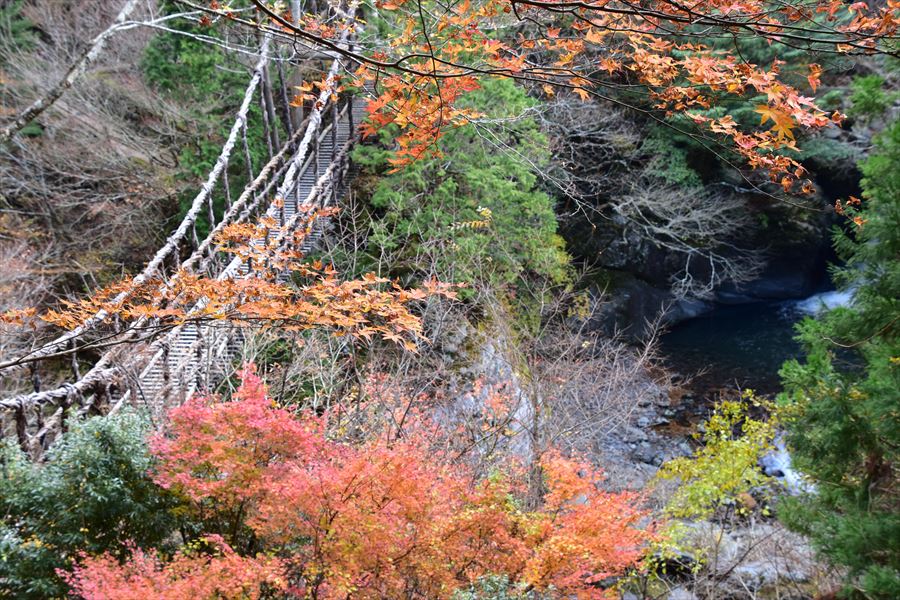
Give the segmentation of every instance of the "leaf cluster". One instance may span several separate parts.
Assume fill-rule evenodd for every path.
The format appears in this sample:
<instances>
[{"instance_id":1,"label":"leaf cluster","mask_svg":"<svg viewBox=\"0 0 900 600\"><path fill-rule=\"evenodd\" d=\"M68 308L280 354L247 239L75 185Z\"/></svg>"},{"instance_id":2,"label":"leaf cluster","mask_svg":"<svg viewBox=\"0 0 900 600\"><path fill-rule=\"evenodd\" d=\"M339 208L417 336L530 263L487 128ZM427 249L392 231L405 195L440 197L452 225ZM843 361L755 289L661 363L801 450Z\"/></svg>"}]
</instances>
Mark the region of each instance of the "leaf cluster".
<instances>
[{"instance_id":1,"label":"leaf cluster","mask_svg":"<svg viewBox=\"0 0 900 600\"><path fill-rule=\"evenodd\" d=\"M693 456L676 458L665 463L656 476L663 480L679 479L679 485L666 506L666 511L673 516L681 518L707 518L718 508L727 503L737 503L740 496L747 494L767 480L759 465L760 459L771 450L778 421L774 418L760 419L750 416L750 409L758 410L766 403L747 391L744 401L728 400L717 406L715 412L704 424L701 446L696 449Z\"/></svg>"},{"instance_id":2,"label":"leaf cluster","mask_svg":"<svg viewBox=\"0 0 900 600\"><path fill-rule=\"evenodd\" d=\"M110 552L117 557L128 539L142 545L159 546L172 530L174 523L167 511L173 502L148 476L154 462L145 443L147 423L133 413L113 417L99 417L73 423L70 430L48 450L44 464L34 464L14 443L6 442L0 450L0 596L35 599L62 596L66 588L56 571L70 569L79 551L95 554Z\"/></svg>"},{"instance_id":3,"label":"leaf cluster","mask_svg":"<svg viewBox=\"0 0 900 600\"><path fill-rule=\"evenodd\" d=\"M328 436L328 415L294 414L276 405L250 366L242 372L242 383L231 402L198 397L171 411L167 433L153 437L151 445L158 460L155 479L161 486L186 500L189 515L204 531L193 539L221 540L218 552L206 553L200 566L189 548L170 559L135 551L122 567L105 555L86 559L68 580L79 590L116 590L104 598L125 598L128 577L136 577L136 583L171 590L168 599L189 598L196 589L209 589L212 574L235 575L230 589L218 582L217 594L225 598L257 597L266 585L283 591L288 581L292 595L319 598L395 598L448 599L474 585L483 587L498 576L513 589L546 593L559 598L597 598L596 582L623 573L640 561L643 546L654 534L640 525L646 517L635 494L602 492L596 485L601 473L590 466L549 451L540 462L546 490L541 508L525 511L515 499L518 485L510 473L496 473L484 480L430 444L424 430L411 430L399 438L378 434L353 444Z\"/></svg>"}]
</instances>

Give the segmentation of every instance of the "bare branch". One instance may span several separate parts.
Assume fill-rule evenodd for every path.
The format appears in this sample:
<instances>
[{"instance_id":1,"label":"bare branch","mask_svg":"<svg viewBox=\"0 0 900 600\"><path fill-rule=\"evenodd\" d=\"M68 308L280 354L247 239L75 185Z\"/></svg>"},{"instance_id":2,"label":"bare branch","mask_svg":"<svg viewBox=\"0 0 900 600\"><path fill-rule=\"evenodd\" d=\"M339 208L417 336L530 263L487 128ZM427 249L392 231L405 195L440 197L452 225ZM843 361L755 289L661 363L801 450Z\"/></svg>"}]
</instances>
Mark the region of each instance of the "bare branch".
<instances>
[{"instance_id":1,"label":"bare branch","mask_svg":"<svg viewBox=\"0 0 900 600\"><path fill-rule=\"evenodd\" d=\"M127 0L111 26L96 36L86 50L69 69L65 77L45 94L20 113L12 123L0 130L0 144L5 143L29 123L51 106L86 72L88 68L100 55L104 48L107 41L120 27L139 4L139 0Z\"/></svg>"}]
</instances>

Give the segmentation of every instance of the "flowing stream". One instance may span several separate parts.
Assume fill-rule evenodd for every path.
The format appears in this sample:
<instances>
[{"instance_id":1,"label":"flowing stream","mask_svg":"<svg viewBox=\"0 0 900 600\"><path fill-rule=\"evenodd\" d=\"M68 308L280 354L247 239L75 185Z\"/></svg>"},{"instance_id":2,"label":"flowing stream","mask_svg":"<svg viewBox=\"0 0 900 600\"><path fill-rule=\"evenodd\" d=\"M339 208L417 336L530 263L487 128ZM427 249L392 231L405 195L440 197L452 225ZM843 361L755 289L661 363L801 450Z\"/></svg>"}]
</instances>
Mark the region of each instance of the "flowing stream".
<instances>
[{"instance_id":1,"label":"flowing stream","mask_svg":"<svg viewBox=\"0 0 900 600\"><path fill-rule=\"evenodd\" d=\"M670 367L675 371L688 377L693 376L693 388L701 392L706 389L726 387L750 387L761 393L773 393L779 390L778 371L786 360L801 356L801 348L794 338L794 327L803 317L814 315L822 311L849 304L852 300L853 291L827 290L799 300L718 306L709 312L676 325L660 338L660 349Z\"/></svg>"},{"instance_id":2,"label":"flowing stream","mask_svg":"<svg viewBox=\"0 0 900 600\"><path fill-rule=\"evenodd\" d=\"M813 316L823 311L851 304L854 291L827 290L803 299L777 302L768 302L718 307L710 312L679 324L661 337L660 348L671 369L683 375L693 377L688 386L697 393L692 406L681 406L679 412L682 421L688 422L699 418L707 412L712 391L723 388L752 388L760 393L776 393L780 388L778 372L785 360L801 357L801 348L793 338L795 324L807 316ZM768 475L779 478L791 494L812 489L791 466L791 457L780 434L774 450L762 459L761 466Z\"/></svg>"}]
</instances>

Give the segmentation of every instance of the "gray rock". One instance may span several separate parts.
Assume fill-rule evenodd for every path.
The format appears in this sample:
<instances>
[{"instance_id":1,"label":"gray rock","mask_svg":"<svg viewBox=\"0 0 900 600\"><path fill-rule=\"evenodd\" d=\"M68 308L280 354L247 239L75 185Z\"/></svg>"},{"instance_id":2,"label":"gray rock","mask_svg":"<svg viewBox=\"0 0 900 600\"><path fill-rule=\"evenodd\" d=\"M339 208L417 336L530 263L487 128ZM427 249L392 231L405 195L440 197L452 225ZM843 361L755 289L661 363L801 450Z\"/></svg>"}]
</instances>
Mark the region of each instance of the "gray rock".
<instances>
[{"instance_id":1,"label":"gray rock","mask_svg":"<svg viewBox=\"0 0 900 600\"><path fill-rule=\"evenodd\" d=\"M661 465L663 461L663 453L657 448L646 442L642 442L634 453L634 458L641 462L655 466Z\"/></svg>"},{"instance_id":2,"label":"gray rock","mask_svg":"<svg viewBox=\"0 0 900 600\"><path fill-rule=\"evenodd\" d=\"M684 586L680 586L670 590L667 596L666 595L667 600L697 600L697 596L695 593Z\"/></svg>"},{"instance_id":3,"label":"gray rock","mask_svg":"<svg viewBox=\"0 0 900 600\"><path fill-rule=\"evenodd\" d=\"M645 442L648 438L646 432L639 428L625 425L622 429L622 440L626 442Z\"/></svg>"},{"instance_id":4,"label":"gray rock","mask_svg":"<svg viewBox=\"0 0 900 600\"><path fill-rule=\"evenodd\" d=\"M781 575L775 565L769 563L757 562L753 562L736 566L731 575L749 589L756 590L771 586L777 583Z\"/></svg>"},{"instance_id":5,"label":"gray rock","mask_svg":"<svg viewBox=\"0 0 900 600\"><path fill-rule=\"evenodd\" d=\"M662 407L666 407L670 406L671 402L670 398L665 394L661 394L654 399L654 403L658 406ZM684 400L681 401L684 402Z\"/></svg>"}]
</instances>

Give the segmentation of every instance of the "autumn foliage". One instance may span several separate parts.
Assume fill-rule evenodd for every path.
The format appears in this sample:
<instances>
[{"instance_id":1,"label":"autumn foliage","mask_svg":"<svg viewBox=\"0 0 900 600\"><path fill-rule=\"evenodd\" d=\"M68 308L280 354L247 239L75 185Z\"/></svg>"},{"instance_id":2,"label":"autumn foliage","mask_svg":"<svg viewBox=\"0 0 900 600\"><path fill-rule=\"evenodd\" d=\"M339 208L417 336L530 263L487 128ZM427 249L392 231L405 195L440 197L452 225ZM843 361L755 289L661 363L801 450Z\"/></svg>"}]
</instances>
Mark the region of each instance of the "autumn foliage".
<instances>
[{"instance_id":1,"label":"autumn foliage","mask_svg":"<svg viewBox=\"0 0 900 600\"><path fill-rule=\"evenodd\" d=\"M265 589L292 597L324 598L450 598L454 591L490 574L506 575L523 588L546 591L562 598L602 598L606 593L597 583L639 564L645 544L654 537L636 495L603 493L596 485L602 474L589 466L549 451L540 461L546 488L542 508L527 511L518 500L520 488L512 471L479 478L466 465L455 462L415 432L400 437L382 435L354 443L330 438L327 415L294 414L272 401L251 366L242 371L242 385L231 401L198 397L171 411L168 430L151 441L159 462L155 481L186 499L189 510L206 528L200 545L213 551L185 550L168 561L136 549L124 565L107 556L86 558L70 579L74 590L86 598L196 597L254 597Z\"/></svg>"},{"instance_id":2,"label":"autumn foliage","mask_svg":"<svg viewBox=\"0 0 900 600\"><path fill-rule=\"evenodd\" d=\"M244 598L255 600L262 590L282 590L287 586L282 574L283 564L276 558L245 558L238 555L218 536L209 536L202 541L213 554L188 551L178 553L165 564L156 553L133 548L130 556L124 565L111 556L85 557L81 565L77 566L72 574L65 576L76 596L89 600L119 599L124 600L145 600L149 598Z\"/></svg>"},{"instance_id":3,"label":"autumn foliage","mask_svg":"<svg viewBox=\"0 0 900 600\"><path fill-rule=\"evenodd\" d=\"M415 303L436 294L454 298L453 287L434 280L426 281L421 289L405 289L385 278L368 273L358 279L343 280L331 264L307 260L299 248L319 218L335 213L334 209L311 210L294 230L265 216L256 223L239 223L226 226L215 238L216 247L224 254L237 257L248 266L246 276L213 278L201 272L180 270L167 279L148 279L138 284L133 278L125 278L97 291L88 297L72 301L63 300L59 309L51 309L39 314L33 309L15 310L0 314L0 324L24 324L38 320L70 330L100 314L105 314L104 323L151 321L158 327L181 325L186 322L214 321L263 328L277 327L284 331L303 331L315 328L327 329L338 335L366 339L377 337L399 343L412 350L417 339L422 337L422 324L411 308Z\"/></svg>"},{"instance_id":4,"label":"autumn foliage","mask_svg":"<svg viewBox=\"0 0 900 600\"><path fill-rule=\"evenodd\" d=\"M774 3L763 0L705 0L688 5L670 0L653 0L639 4L601 0L573 1L555 0L467 0L445 6L421 0L380 0L376 5L395 32L388 45L377 43L377 50L353 55L360 64L353 85L365 84L375 90L364 132L370 135L391 122L402 127L393 164L397 169L424 155L439 154L437 141L447 128L462 125L478 115L459 106L458 100L477 87L483 77L510 77L549 96L568 92L584 99L608 100L668 116L683 114L701 126L698 137L739 154L750 167L765 174L787 191L811 191L804 168L791 156L797 128L813 130L841 122L843 115L821 111L810 94L793 82L800 80L814 95L824 69L811 61L803 74L782 72L783 62L761 65L744 60L740 48L741 40L759 39L812 53L863 54L890 51L900 23L900 5L894 0L872 4L831 0ZM331 22L326 30L310 16L295 25L289 12L281 13L258 0L253 3L271 18L270 26L320 44L339 30ZM729 98L758 102L759 124L755 127L739 124L730 114L707 115L703 111L727 103ZM732 43L731 50L708 41L716 37Z\"/></svg>"}]
</instances>

